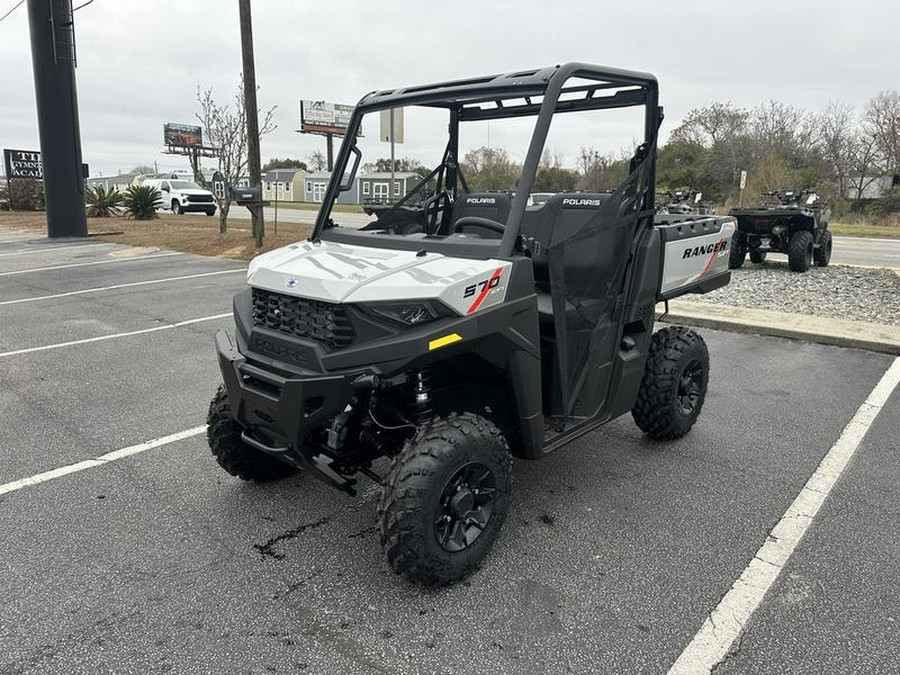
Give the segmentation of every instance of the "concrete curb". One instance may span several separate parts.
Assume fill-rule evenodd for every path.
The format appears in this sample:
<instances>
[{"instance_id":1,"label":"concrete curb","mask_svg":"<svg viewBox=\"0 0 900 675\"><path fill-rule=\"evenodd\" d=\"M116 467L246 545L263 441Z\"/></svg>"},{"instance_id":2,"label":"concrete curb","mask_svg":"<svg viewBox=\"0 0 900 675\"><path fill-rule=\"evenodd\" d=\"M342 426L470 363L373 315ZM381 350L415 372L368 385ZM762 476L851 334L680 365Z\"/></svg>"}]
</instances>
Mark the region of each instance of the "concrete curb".
<instances>
[{"instance_id":1,"label":"concrete curb","mask_svg":"<svg viewBox=\"0 0 900 675\"><path fill-rule=\"evenodd\" d=\"M900 355L900 326L895 326L774 311L681 300L674 300L669 303L669 314L665 317L664 322L717 329L735 332L774 336ZM663 311L657 311L658 319Z\"/></svg>"}]
</instances>

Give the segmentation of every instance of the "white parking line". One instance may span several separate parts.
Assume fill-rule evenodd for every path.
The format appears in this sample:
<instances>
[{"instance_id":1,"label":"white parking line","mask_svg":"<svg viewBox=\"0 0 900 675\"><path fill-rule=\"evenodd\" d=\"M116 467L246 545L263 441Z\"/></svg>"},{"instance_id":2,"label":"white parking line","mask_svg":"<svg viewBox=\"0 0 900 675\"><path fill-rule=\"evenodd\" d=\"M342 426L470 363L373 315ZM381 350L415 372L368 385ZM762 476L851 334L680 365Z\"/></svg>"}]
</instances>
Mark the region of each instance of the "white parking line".
<instances>
[{"instance_id":1,"label":"white parking line","mask_svg":"<svg viewBox=\"0 0 900 675\"><path fill-rule=\"evenodd\" d=\"M29 269L0 272L0 277L55 270L115 263L161 258L182 255L180 252L166 252L162 253L142 256L128 257L97 261L70 264Z\"/></svg>"},{"instance_id":2,"label":"white parking line","mask_svg":"<svg viewBox=\"0 0 900 675\"><path fill-rule=\"evenodd\" d=\"M102 242L102 243L81 244L66 246L59 246L55 247L48 245L37 248L12 252L6 253L0 253L0 257L7 257L27 254L52 252L103 246L114 246L114 244Z\"/></svg>"},{"instance_id":3,"label":"white parking line","mask_svg":"<svg viewBox=\"0 0 900 675\"><path fill-rule=\"evenodd\" d=\"M144 281L119 284L41 296L37 296L4 301L0 301L0 306L53 299L132 287L165 283L168 282L192 279L242 272L246 272L246 268L237 269L187 275Z\"/></svg>"},{"instance_id":4,"label":"white parking line","mask_svg":"<svg viewBox=\"0 0 900 675\"><path fill-rule=\"evenodd\" d=\"M132 331L83 339L4 352L0 352L0 358L56 349L78 345L91 343L126 337L173 329L189 325L233 316L231 312L204 317Z\"/></svg>"},{"instance_id":5,"label":"white parking line","mask_svg":"<svg viewBox=\"0 0 900 675\"><path fill-rule=\"evenodd\" d=\"M5 484L0 485L0 495L12 492L71 474L102 465L156 448L199 435L206 430L206 424L149 441L110 452L95 458L79 462Z\"/></svg>"},{"instance_id":6,"label":"white parking line","mask_svg":"<svg viewBox=\"0 0 900 675\"><path fill-rule=\"evenodd\" d=\"M816 516L820 508L848 465L863 438L892 393L900 382L900 356L893 362L843 431L799 494L773 529L754 557L716 607L709 615L698 632L669 670L667 675L707 675L724 659L735 640L741 635L754 612L776 580Z\"/></svg>"}]
</instances>

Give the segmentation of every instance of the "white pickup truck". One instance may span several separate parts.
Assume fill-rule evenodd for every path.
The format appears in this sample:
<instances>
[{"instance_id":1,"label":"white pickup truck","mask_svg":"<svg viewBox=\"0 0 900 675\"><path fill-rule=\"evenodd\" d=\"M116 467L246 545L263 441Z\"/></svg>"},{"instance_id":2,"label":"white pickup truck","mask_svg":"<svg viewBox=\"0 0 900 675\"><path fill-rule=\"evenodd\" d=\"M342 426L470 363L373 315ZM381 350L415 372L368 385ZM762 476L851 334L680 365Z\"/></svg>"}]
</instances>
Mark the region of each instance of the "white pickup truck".
<instances>
[{"instance_id":1,"label":"white pickup truck","mask_svg":"<svg viewBox=\"0 0 900 675\"><path fill-rule=\"evenodd\" d=\"M171 209L172 213L182 214L188 212L203 212L210 216L216 215L216 205L212 193L192 181L183 179L146 179L143 184L153 186L159 190L161 194L160 208Z\"/></svg>"}]
</instances>

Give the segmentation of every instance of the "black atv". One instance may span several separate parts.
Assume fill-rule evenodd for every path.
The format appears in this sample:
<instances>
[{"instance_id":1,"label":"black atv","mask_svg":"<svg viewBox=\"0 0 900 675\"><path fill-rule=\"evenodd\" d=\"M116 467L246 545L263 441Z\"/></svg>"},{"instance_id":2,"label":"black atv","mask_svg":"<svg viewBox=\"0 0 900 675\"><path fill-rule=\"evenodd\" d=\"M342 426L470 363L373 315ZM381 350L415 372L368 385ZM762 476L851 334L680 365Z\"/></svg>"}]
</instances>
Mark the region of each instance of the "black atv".
<instances>
[{"instance_id":1,"label":"black atv","mask_svg":"<svg viewBox=\"0 0 900 675\"><path fill-rule=\"evenodd\" d=\"M788 254L789 268L795 272L806 272L813 264L824 267L829 264L832 252L832 234L827 230L830 213L828 206L814 191L776 191L763 193L764 203L757 207L732 209L729 214L737 219L738 229L734 234L729 261L730 268L741 268L748 253L751 261L757 264L764 262L769 252Z\"/></svg>"},{"instance_id":2,"label":"black atv","mask_svg":"<svg viewBox=\"0 0 900 675\"><path fill-rule=\"evenodd\" d=\"M657 213L661 214L680 215L713 215L714 211L711 203L702 201L702 193L688 189L686 190L669 190L664 193L669 201L658 206Z\"/></svg>"}]
</instances>

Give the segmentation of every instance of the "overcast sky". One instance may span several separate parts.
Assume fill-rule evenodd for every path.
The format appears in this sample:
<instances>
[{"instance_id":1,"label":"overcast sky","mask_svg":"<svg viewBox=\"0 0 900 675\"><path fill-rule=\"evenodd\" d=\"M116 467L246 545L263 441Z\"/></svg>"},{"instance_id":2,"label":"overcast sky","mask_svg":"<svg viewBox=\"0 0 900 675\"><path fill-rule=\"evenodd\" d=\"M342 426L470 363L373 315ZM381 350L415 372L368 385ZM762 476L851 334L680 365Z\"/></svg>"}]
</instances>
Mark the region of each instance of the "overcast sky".
<instances>
[{"instance_id":1,"label":"overcast sky","mask_svg":"<svg viewBox=\"0 0 900 675\"><path fill-rule=\"evenodd\" d=\"M253 4L254 36L260 108L277 105L277 130L263 139L263 160L275 156L305 157L325 145L322 137L297 135L299 99L310 98L352 104L370 90L523 69L577 60L652 72L658 77L667 117L664 136L690 109L723 99L748 108L772 98L815 111L837 98L860 107L881 89L900 88L900 56L897 51L900 4L886 0L679 0L614 2L529 0L461 0L448 4L385 0L345 0L341 3L257 0ZM195 123L197 85L213 88L218 98L232 97L241 71L237 0L98 0L76 13L78 56L77 80L84 157L94 175L114 173L157 161L161 169L187 168L186 159L161 154L163 122ZM0 148L32 149L39 148L26 8L24 4L0 25ZM574 165L574 147L598 144L573 127L558 142L565 164ZM637 134L615 129L604 142L623 147ZM0 15L15 4L15 0L0 0Z\"/></svg>"}]
</instances>

